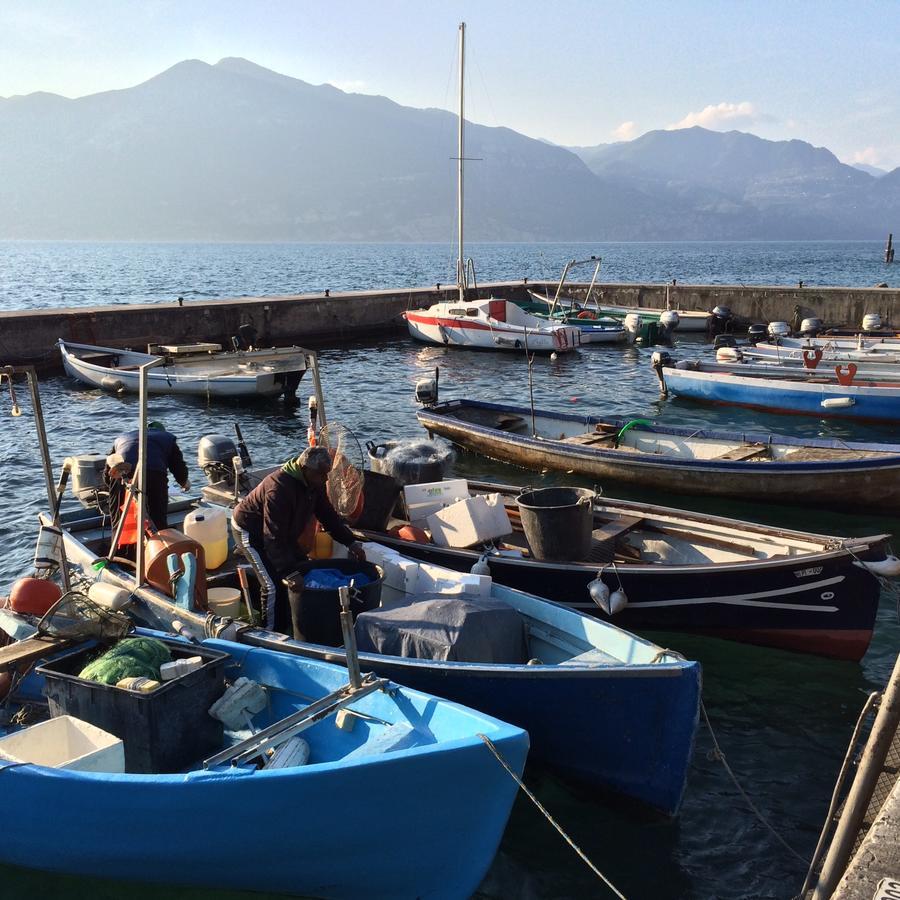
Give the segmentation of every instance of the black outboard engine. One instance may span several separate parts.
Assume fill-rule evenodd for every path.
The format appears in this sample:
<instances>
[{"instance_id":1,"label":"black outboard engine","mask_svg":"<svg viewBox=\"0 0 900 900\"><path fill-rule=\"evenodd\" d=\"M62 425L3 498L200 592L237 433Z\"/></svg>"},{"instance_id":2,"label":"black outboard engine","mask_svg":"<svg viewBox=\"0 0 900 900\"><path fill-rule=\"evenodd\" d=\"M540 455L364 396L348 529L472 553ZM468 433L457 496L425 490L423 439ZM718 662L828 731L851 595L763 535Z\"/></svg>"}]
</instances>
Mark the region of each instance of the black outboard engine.
<instances>
[{"instance_id":1,"label":"black outboard engine","mask_svg":"<svg viewBox=\"0 0 900 900\"><path fill-rule=\"evenodd\" d=\"M233 487L235 482L235 469L234 460L236 456L240 459L237 447L232 439L226 436L218 435L206 435L201 438L198 445L198 465L206 476L210 485L225 482L229 487Z\"/></svg>"},{"instance_id":2,"label":"black outboard engine","mask_svg":"<svg viewBox=\"0 0 900 900\"><path fill-rule=\"evenodd\" d=\"M252 324L246 323L238 326L238 335L233 339L237 346L236 349L245 350L249 351L255 349L256 342L258 334L256 329Z\"/></svg>"},{"instance_id":3,"label":"black outboard engine","mask_svg":"<svg viewBox=\"0 0 900 900\"><path fill-rule=\"evenodd\" d=\"M723 347L736 348L737 346L737 340L734 335L728 334L720 334L715 336L714 343L714 349L718 350L718 349Z\"/></svg>"},{"instance_id":4,"label":"black outboard engine","mask_svg":"<svg viewBox=\"0 0 900 900\"><path fill-rule=\"evenodd\" d=\"M711 336L714 336L730 332L733 324L733 315L731 310L728 306L716 305L711 313L708 322L708 329Z\"/></svg>"},{"instance_id":5,"label":"black outboard engine","mask_svg":"<svg viewBox=\"0 0 900 900\"><path fill-rule=\"evenodd\" d=\"M767 331L767 326L764 324L754 324L749 326L747 335L749 343L754 346L758 343L766 340L768 336Z\"/></svg>"}]
</instances>

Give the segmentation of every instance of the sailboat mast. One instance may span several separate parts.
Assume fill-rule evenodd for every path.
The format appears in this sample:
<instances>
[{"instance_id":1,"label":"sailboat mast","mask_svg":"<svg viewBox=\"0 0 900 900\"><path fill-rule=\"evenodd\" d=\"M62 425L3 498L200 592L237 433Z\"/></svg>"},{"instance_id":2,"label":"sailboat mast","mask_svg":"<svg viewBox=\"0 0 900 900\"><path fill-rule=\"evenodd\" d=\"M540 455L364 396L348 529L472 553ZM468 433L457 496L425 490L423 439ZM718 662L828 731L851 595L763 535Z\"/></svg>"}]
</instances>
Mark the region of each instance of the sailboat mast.
<instances>
[{"instance_id":1,"label":"sailboat mast","mask_svg":"<svg viewBox=\"0 0 900 900\"><path fill-rule=\"evenodd\" d=\"M458 134L458 189L457 193L458 235L458 245L457 278L460 303L465 301L466 283L466 274L464 250L463 212L464 198L464 71L465 49L465 23L461 22L459 26L459 111Z\"/></svg>"}]
</instances>

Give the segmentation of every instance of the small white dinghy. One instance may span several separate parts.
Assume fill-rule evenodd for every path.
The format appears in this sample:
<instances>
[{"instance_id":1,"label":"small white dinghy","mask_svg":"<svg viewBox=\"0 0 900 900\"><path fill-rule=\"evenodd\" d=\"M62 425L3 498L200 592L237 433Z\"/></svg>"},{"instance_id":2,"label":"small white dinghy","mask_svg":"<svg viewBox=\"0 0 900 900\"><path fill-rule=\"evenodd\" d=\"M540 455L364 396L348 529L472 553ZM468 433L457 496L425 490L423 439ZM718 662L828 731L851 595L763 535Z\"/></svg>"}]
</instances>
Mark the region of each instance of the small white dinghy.
<instances>
[{"instance_id":1,"label":"small white dinghy","mask_svg":"<svg viewBox=\"0 0 900 900\"><path fill-rule=\"evenodd\" d=\"M139 392L139 367L162 356L166 362L148 372L148 391L157 394L186 394L221 397L293 397L306 370L315 368L315 354L300 347L291 347L224 351L219 343L150 346L145 352L73 343L60 339L58 344L66 373L87 385L115 392Z\"/></svg>"}]
</instances>

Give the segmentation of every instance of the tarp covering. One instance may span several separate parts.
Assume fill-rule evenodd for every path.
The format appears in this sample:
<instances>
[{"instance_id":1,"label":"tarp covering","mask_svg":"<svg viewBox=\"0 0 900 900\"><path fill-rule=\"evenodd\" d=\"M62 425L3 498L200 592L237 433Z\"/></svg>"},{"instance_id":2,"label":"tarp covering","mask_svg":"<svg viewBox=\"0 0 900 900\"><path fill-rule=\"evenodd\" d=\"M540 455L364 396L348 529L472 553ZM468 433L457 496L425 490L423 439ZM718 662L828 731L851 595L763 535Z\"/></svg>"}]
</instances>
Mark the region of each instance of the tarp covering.
<instances>
[{"instance_id":1,"label":"tarp covering","mask_svg":"<svg viewBox=\"0 0 900 900\"><path fill-rule=\"evenodd\" d=\"M354 626L359 652L376 653L410 658L495 664L523 664L528 660L524 621L517 611L499 600L447 598L433 595L403 599L359 615Z\"/></svg>"}]
</instances>

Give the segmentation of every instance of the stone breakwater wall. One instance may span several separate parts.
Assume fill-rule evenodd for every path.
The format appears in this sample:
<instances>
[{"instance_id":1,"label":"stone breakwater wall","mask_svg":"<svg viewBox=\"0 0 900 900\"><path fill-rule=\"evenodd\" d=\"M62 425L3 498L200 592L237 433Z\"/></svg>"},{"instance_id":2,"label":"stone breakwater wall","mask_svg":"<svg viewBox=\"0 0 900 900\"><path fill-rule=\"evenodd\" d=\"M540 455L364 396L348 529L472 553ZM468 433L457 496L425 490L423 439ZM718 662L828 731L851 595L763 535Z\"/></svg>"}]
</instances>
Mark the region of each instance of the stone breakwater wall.
<instances>
[{"instance_id":1,"label":"stone breakwater wall","mask_svg":"<svg viewBox=\"0 0 900 900\"><path fill-rule=\"evenodd\" d=\"M228 345L241 324L250 324L257 330L259 345L322 344L404 332L403 311L456 297L455 288L435 287L359 292L339 292L209 300L66 308L53 308L0 312L0 365L33 363L43 369L59 368L60 360L55 345L58 337L80 343L141 349L151 342L168 344L213 341ZM774 286L600 284L602 303L637 307L665 307L667 292L671 308L707 311L726 305L743 324L817 316L829 325L860 324L865 313L877 313L900 328L900 289L789 287ZM480 284L479 294L526 299L524 282ZM566 294L584 297L587 284L566 286ZM527 286L553 295L556 286L551 283L532 283Z\"/></svg>"}]
</instances>

